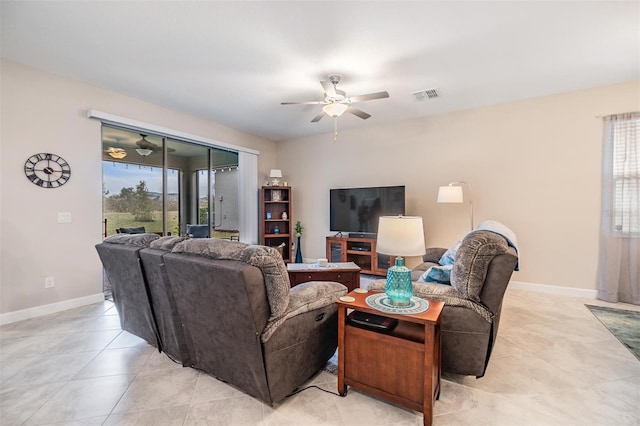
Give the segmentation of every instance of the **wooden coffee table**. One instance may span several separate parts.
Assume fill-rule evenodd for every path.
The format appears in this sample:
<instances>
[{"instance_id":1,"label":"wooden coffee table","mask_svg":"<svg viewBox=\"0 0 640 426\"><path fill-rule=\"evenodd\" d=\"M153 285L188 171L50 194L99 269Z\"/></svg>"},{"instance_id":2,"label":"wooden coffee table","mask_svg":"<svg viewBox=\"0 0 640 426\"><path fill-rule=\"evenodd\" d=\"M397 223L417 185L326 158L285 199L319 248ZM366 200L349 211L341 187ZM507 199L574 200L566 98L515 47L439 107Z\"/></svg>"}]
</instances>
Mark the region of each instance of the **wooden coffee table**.
<instances>
[{"instance_id":1,"label":"wooden coffee table","mask_svg":"<svg viewBox=\"0 0 640 426\"><path fill-rule=\"evenodd\" d=\"M300 263L288 263L287 266L291 287L305 282L314 281L333 281L343 284L351 291L360 286L360 268L353 262L336 262L327 264L327 266L319 266L318 264Z\"/></svg>"},{"instance_id":2,"label":"wooden coffee table","mask_svg":"<svg viewBox=\"0 0 640 426\"><path fill-rule=\"evenodd\" d=\"M433 405L440 393L441 337L441 313L445 303L438 301L429 301L429 307L425 312L418 314L394 314L381 312L368 306L364 299L375 292L359 293L353 291L347 294L356 300L352 302L338 301L338 392L342 395L346 395L348 385L375 396L423 413L424 425L431 425L433 417ZM374 329L357 327L347 321L347 308L398 319L398 324L391 332L382 332Z\"/></svg>"}]
</instances>

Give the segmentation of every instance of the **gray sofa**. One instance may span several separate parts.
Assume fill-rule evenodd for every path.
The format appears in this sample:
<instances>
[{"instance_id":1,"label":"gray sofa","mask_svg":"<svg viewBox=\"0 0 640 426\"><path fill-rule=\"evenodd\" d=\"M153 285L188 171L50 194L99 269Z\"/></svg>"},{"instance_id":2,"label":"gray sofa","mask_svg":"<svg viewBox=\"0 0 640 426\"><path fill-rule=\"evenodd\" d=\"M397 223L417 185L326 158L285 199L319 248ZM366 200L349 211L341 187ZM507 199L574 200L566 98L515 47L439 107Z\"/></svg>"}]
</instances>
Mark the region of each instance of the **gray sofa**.
<instances>
[{"instance_id":1,"label":"gray sofa","mask_svg":"<svg viewBox=\"0 0 640 426\"><path fill-rule=\"evenodd\" d=\"M342 284L331 282L310 282L290 288L287 271L280 254L273 248L215 239L186 239L178 237L157 237L142 235L112 236L96 246L106 271L114 287L114 303L127 314L121 316L122 327L154 344L154 334L157 347L183 362L231 384L269 404L280 401L316 373L334 353L337 346L337 308L335 301L348 290ZM147 294L148 304L136 297L140 309L134 312L131 301L126 299L131 294ZM130 256L125 266L137 271L121 272L125 252Z\"/></svg>"},{"instance_id":2,"label":"gray sofa","mask_svg":"<svg viewBox=\"0 0 640 426\"><path fill-rule=\"evenodd\" d=\"M140 258L140 251L144 248L149 246L151 242L159 238L157 234L137 234L121 233L105 239L109 242L102 243L95 246L111 286L114 302L119 314L122 329L140 337L156 348L161 349L161 340L157 329L155 315L151 303L147 281Z\"/></svg>"},{"instance_id":3,"label":"gray sofa","mask_svg":"<svg viewBox=\"0 0 640 426\"><path fill-rule=\"evenodd\" d=\"M517 252L504 237L494 232L476 230L466 235L457 250L451 273L451 284L445 284L416 281L432 266L439 266L439 261L448 249L442 248L429 248L423 258L424 262L412 270L413 289L414 295L426 299L445 301L442 317L442 370L451 373L481 377L485 374L497 335L500 319L503 297L510 279L518 260ZM384 290L385 280L377 280L368 287L374 290Z\"/></svg>"}]
</instances>

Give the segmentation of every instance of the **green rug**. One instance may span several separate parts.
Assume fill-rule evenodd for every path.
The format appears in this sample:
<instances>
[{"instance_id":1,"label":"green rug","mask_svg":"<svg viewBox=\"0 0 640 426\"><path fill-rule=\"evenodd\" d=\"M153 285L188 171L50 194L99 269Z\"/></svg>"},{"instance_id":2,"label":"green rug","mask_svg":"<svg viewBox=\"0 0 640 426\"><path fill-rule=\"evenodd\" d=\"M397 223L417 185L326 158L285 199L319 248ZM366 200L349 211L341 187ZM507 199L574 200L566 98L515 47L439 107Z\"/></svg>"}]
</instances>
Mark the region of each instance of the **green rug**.
<instances>
[{"instance_id":1,"label":"green rug","mask_svg":"<svg viewBox=\"0 0 640 426\"><path fill-rule=\"evenodd\" d=\"M608 330L640 361L640 312L613 308L590 305L585 305Z\"/></svg>"}]
</instances>

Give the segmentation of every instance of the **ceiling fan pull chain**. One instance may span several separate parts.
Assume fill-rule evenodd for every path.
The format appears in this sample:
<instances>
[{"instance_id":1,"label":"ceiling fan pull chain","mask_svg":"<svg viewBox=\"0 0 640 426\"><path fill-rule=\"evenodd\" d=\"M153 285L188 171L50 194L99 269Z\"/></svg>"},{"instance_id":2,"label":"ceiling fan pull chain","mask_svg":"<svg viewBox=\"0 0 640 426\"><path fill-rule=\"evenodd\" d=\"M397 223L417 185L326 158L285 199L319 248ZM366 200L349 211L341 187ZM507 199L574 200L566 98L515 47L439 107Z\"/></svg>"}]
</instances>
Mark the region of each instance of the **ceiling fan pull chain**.
<instances>
[{"instance_id":1,"label":"ceiling fan pull chain","mask_svg":"<svg viewBox=\"0 0 640 426\"><path fill-rule=\"evenodd\" d=\"M334 120L334 142L337 142L338 131L337 130L337 117L335 117Z\"/></svg>"}]
</instances>

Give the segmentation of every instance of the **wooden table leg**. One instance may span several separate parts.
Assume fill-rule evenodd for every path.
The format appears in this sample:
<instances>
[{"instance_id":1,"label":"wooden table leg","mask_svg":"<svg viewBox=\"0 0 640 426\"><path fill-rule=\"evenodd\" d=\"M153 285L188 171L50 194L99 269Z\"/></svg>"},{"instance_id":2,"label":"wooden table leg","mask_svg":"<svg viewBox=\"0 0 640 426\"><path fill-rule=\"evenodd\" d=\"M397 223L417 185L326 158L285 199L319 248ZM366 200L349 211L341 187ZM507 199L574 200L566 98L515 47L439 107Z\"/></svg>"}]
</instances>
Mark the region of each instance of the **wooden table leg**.
<instances>
[{"instance_id":1,"label":"wooden table leg","mask_svg":"<svg viewBox=\"0 0 640 426\"><path fill-rule=\"evenodd\" d=\"M345 373L345 330L346 312L346 308L338 306L338 381L337 379L338 386L338 392L341 396L345 396L347 392L347 387L344 383Z\"/></svg>"},{"instance_id":2,"label":"wooden table leg","mask_svg":"<svg viewBox=\"0 0 640 426\"><path fill-rule=\"evenodd\" d=\"M435 326L431 324L425 324L424 337L424 377L423 400L423 421L424 425L431 425L433 418L433 400L435 388L434 387L434 362L439 360L435 354Z\"/></svg>"}]
</instances>

